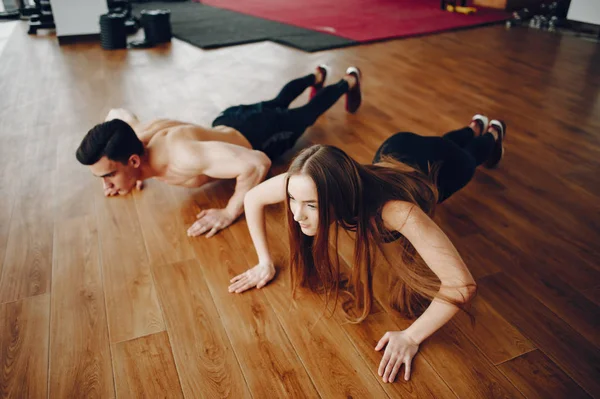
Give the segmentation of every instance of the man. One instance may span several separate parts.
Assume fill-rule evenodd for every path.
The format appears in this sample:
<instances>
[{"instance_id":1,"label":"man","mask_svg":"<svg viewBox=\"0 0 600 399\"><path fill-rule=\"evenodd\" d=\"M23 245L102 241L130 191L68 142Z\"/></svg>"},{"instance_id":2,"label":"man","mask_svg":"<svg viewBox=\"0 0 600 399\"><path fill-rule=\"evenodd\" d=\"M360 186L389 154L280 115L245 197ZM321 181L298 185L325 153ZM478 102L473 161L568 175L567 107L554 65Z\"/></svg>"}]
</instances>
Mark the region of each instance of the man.
<instances>
[{"instance_id":1,"label":"man","mask_svg":"<svg viewBox=\"0 0 600 399\"><path fill-rule=\"evenodd\" d=\"M217 117L210 128L173 120L156 120L143 125L133 113L122 109L114 109L109 112L104 123L98 124L87 133L77 151L76 156L79 162L88 166L93 174L103 180L104 194L108 196L125 195L135 187L140 189L142 180L154 178L169 184L190 187L198 187L215 179L236 179L235 191L225 208L204 210L198 215L198 219L188 230L188 235L197 236L206 233L208 238L228 226L242 214L244 196L252 188L265 179L272 160L291 148L307 127L311 126L319 116L332 106L342 95L346 94L346 110L354 114L361 104L360 75L358 68L349 67L341 81L323 88L327 75L326 66L318 66L314 73L289 82L273 100L228 108ZM311 101L303 107L288 110L289 104L308 87L312 87Z\"/></svg>"}]
</instances>

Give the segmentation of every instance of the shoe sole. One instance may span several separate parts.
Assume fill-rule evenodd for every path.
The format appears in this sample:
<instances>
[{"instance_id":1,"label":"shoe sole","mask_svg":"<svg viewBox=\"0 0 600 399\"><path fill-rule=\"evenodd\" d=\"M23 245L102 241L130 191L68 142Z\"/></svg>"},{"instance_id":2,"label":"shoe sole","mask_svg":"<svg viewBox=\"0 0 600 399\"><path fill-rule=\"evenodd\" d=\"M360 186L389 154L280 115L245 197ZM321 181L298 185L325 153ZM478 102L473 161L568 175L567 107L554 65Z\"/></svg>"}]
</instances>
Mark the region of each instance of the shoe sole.
<instances>
[{"instance_id":1,"label":"shoe sole","mask_svg":"<svg viewBox=\"0 0 600 399\"><path fill-rule=\"evenodd\" d=\"M346 69L346 75L351 75L351 74L355 75L355 76L357 80L357 85L354 87L358 87L358 89L359 93L361 90L361 84L362 74L359 68L357 67L352 66ZM348 103L348 92L346 95L346 102L345 107L346 111L352 114L356 113L362 102L362 100L357 107L353 112L349 110ZM361 96L362 98L362 93Z\"/></svg>"},{"instance_id":2,"label":"shoe sole","mask_svg":"<svg viewBox=\"0 0 600 399\"><path fill-rule=\"evenodd\" d=\"M493 149L494 153L500 151L497 161L492 164L485 164L489 169L493 169L497 167L503 158L505 153L504 146L504 142L506 135L506 130L507 128L505 122L500 120L490 120L490 126L496 127L499 132L499 137L496 145L500 145L500 150L497 150L495 146L494 151Z\"/></svg>"},{"instance_id":3,"label":"shoe sole","mask_svg":"<svg viewBox=\"0 0 600 399\"><path fill-rule=\"evenodd\" d=\"M477 114L472 117L472 121L480 121L482 125L481 134L481 135L485 133L487 130L489 126L489 118L486 116L481 114Z\"/></svg>"}]
</instances>

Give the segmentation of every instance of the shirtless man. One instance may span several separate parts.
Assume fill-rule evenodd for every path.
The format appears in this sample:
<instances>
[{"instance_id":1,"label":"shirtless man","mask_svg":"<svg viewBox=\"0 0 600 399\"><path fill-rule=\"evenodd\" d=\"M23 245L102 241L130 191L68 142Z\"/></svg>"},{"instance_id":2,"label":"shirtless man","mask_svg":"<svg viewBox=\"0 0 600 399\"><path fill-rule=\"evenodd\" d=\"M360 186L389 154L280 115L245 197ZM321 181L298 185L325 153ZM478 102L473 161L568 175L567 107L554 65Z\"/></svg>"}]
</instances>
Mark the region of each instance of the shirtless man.
<instances>
[{"instance_id":1,"label":"shirtless man","mask_svg":"<svg viewBox=\"0 0 600 399\"><path fill-rule=\"evenodd\" d=\"M236 179L235 191L224 209L208 209L198 213L198 219L188 230L188 235L197 236L205 233L210 237L227 227L243 213L243 202L245 194L265 178L271 165L271 161L291 148L307 127L311 126L319 116L332 106L345 93L347 112L355 113L361 103L360 74L358 68L350 67L343 78L337 83L324 88L327 72L326 66L318 66L314 73L287 83L275 99L254 104L231 107L222 112L212 123L212 129L180 121L161 119L143 125L132 112L121 109L114 109L109 112L104 123L98 124L87 133L77 151L76 156L79 162L88 166L93 174L103 180L104 194L108 196L125 195L135 187L140 189L142 180L154 178L169 184L197 188L214 179ZM312 87L310 103L294 109L288 109L290 103L308 87Z\"/></svg>"}]
</instances>

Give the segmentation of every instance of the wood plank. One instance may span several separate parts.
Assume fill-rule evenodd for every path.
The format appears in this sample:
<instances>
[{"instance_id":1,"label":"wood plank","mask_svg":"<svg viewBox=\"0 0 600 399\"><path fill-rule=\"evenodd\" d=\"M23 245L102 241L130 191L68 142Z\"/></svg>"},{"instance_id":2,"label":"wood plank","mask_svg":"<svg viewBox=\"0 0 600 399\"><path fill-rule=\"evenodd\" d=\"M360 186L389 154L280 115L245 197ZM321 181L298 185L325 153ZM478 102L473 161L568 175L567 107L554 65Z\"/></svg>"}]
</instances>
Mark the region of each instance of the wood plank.
<instances>
[{"instance_id":1,"label":"wood plank","mask_svg":"<svg viewBox=\"0 0 600 399\"><path fill-rule=\"evenodd\" d=\"M583 291L583 294L590 300L599 306L600 306L600 285L597 285L596 287Z\"/></svg>"},{"instance_id":2,"label":"wood plank","mask_svg":"<svg viewBox=\"0 0 600 399\"><path fill-rule=\"evenodd\" d=\"M186 397L193 398L250 397L243 375L228 338L204 278L200 263L195 260L163 265L153 267L170 337L176 363L179 369L183 391Z\"/></svg>"},{"instance_id":3,"label":"wood plank","mask_svg":"<svg viewBox=\"0 0 600 399\"><path fill-rule=\"evenodd\" d=\"M228 280L245 270L247 263L241 258L233 257L237 250L233 237L228 234L229 228L208 240L201 237L195 239L194 248L201 265L202 274L208 288L205 292L211 294L232 345L249 388L253 396L278 397L314 397L318 396L312 382L269 303L261 293L253 295L234 295L227 291ZM187 222L191 225L198 211L195 204L190 202L185 190L174 189L174 196L180 198ZM194 195L195 199L208 203L205 195ZM223 193L215 187L210 193ZM261 370L261 373L248 372L248 370ZM220 200L228 197L219 195ZM241 226L233 225L231 229ZM247 241L249 237L245 231Z\"/></svg>"},{"instance_id":4,"label":"wood plank","mask_svg":"<svg viewBox=\"0 0 600 399\"><path fill-rule=\"evenodd\" d=\"M94 398L107 398L115 396L104 294L99 260L98 239L95 216L90 216L61 221L55 228L55 258L53 275L51 306L50 347L50 397L71 398L79 397Z\"/></svg>"},{"instance_id":5,"label":"wood plank","mask_svg":"<svg viewBox=\"0 0 600 399\"><path fill-rule=\"evenodd\" d=\"M497 365L501 363L533 350L536 348L534 344L522 335L519 331L496 312L492 306L481 297L477 296L472 303L471 311L475 318L475 324L472 325L468 315L462 312L456 315L453 322L478 348L493 364Z\"/></svg>"},{"instance_id":6,"label":"wood plank","mask_svg":"<svg viewBox=\"0 0 600 399\"><path fill-rule=\"evenodd\" d=\"M280 283L284 280L280 279L269 287L265 292L287 334L311 377L320 395L326 397L384 397L385 393L371 369L358 353L339 325L334 320L323 317L323 302L315 295L306 291L300 292L295 301L290 302L290 287Z\"/></svg>"},{"instance_id":7,"label":"wood plank","mask_svg":"<svg viewBox=\"0 0 600 399\"><path fill-rule=\"evenodd\" d=\"M513 282L505 274L501 273L483 278L479 283L480 293L491 306L507 320L517 328L542 351L560 367L590 395L595 396L600 395L600 381L596 378L600 370L600 355L597 349L562 320L535 299L514 286Z\"/></svg>"},{"instance_id":8,"label":"wood plank","mask_svg":"<svg viewBox=\"0 0 600 399\"><path fill-rule=\"evenodd\" d=\"M129 197L121 198L104 198L99 190L95 198L99 236L101 244L101 255L103 271L103 277L109 326L110 340L114 343L158 332L165 328L143 240L133 199Z\"/></svg>"},{"instance_id":9,"label":"wood plank","mask_svg":"<svg viewBox=\"0 0 600 399\"><path fill-rule=\"evenodd\" d=\"M478 259L480 264L490 260L497 264L501 264L504 272L518 285L529 294L533 296L558 315L591 342L600 348L600 335L596 333L600 327L600 308L572 285L566 282L564 274L559 272L558 265L553 258L544 263L539 260L541 254L537 252L527 252L514 248L513 244L508 242L495 231L489 231L485 224L481 225L486 231L486 240L480 249L475 246L479 244L475 239L467 254L469 259ZM483 209L464 196L455 200L454 204L462 206L465 210L477 208L477 213ZM586 267L578 264L572 270L582 279L586 277L590 279L585 285L592 285L596 274L600 279L600 274L592 270L589 275L575 269ZM470 237L463 240L468 244ZM564 269L564 264L560 264L560 269ZM507 254L503 256L496 256L501 253ZM471 251L478 255L470 255ZM470 260L469 265L475 264Z\"/></svg>"},{"instance_id":10,"label":"wood plank","mask_svg":"<svg viewBox=\"0 0 600 399\"><path fill-rule=\"evenodd\" d=\"M6 253L6 249L8 241L10 221L12 214L14 199L12 190L0 181L0 276L2 276L2 271Z\"/></svg>"},{"instance_id":11,"label":"wood plank","mask_svg":"<svg viewBox=\"0 0 600 399\"><path fill-rule=\"evenodd\" d=\"M542 264L547 271L556 274L563 281L571 286L580 290L589 289L600 277L600 271L595 268L595 263L592 256L582 256L573 250L573 245L565 244L565 240L550 233L530 220L532 212L523 211L518 209L519 203L523 201L516 198L508 200L507 197L502 197L501 203L481 201L478 195L472 191L466 190L454 199L453 206L461 206L465 212L469 212L475 215L491 215L477 223L484 235L491 239L498 246L504 246L514 253L527 256L527 260L535 264ZM565 262L576 262L576 267L570 268L564 268ZM545 251L540 251L541 247Z\"/></svg>"},{"instance_id":12,"label":"wood plank","mask_svg":"<svg viewBox=\"0 0 600 399\"><path fill-rule=\"evenodd\" d=\"M0 303L15 301L25 297L43 294L48 292L50 288L52 257L52 242L54 218L53 209L53 186L56 164L56 145L50 136L43 136L48 133L47 129L39 129L42 136L39 140L23 140L26 144L21 167L27 162L34 165L21 171L15 193L15 203L10 221L9 234L0 284Z\"/></svg>"},{"instance_id":13,"label":"wood plank","mask_svg":"<svg viewBox=\"0 0 600 399\"><path fill-rule=\"evenodd\" d=\"M519 264L511 265L506 265L507 276L527 293L533 293L535 298L557 315L576 331L597 347L600 348L600 311L600 307L580 292L562 280L559 275L552 273L545 269L545 265L524 256Z\"/></svg>"},{"instance_id":14,"label":"wood plank","mask_svg":"<svg viewBox=\"0 0 600 399\"><path fill-rule=\"evenodd\" d=\"M168 187L163 183L156 181L145 181L142 192L135 192L134 196L141 227L148 252L150 264L161 264L191 259L195 256L191 246L191 239L187 235L187 229L178 210L178 204L174 203Z\"/></svg>"},{"instance_id":15,"label":"wood plank","mask_svg":"<svg viewBox=\"0 0 600 399\"><path fill-rule=\"evenodd\" d=\"M527 398L538 398L542 399L551 398L590 398L590 396L570 378L550 359L539 350L535 350L499 365L498 367L507 377Z\"/></svg>"},{"instance_id":16,"label":"wood plank","mask_svg":"<svg viewBox=\"0 0 600 399\"><path fill-rule=\"evenodd\" d=\"M97 192L102 190L102 184L100 179L92 178L89 169L79 163L74 155L81 141L81 137L77 137L73 135L62 134L58 140L58 160L57 173L59 177L54 184L54 192L55 200L54 213L57 219L64 220L70 218L77 218L86 217L96 214L94 200ZM53 131L64 132L79 131L83 130L81 125L61 121L53 125Z\"/></svg>"},{"instance_id":17,"label":"wood plank","mask_svg":"<svg viewBox=\"0 0 600 399\"><path fill-rule=\"evenodd\" d=\"M500 246L494 244L489 238L482 234L465 235L462 229L456 229L454 224L446 224L442 221L438 221L459 252L465 263L476 280L482 277L502 271L502 266L510 262L514 263L515 255ZM444 210L451 207L456 211L456 207L452 207L452 203L441 207Z\"/></svg>"},{"instance_id":18,"label":"wood plank","mask_svg":"<svg viewBox=\"0 0 600 399\"><path fill-rule=\"evenodd\" d=\"M15 162L14 152L7 149L11 147L9 140L4 137L0 136L0 226L0 276L2 276L2 271L5 258L9 233L9 229L13 208L15 195L15 191L18 186L17 184Z\"/></svg>"},{"instance_id":19,"label":"wood plank","mask_svg":"<svg viewBox=\"0 0 600 399\"><path fill-rule=\"evenodd\" d=\"M121 398L184 398L181 387L168 338L167 331L154 334L131 340L113 344L113 358L117 396Z\"/></svg>"},{"instance_id":20,"label":"wood plank","mask_svg":"<svg viewBox=\"0 0 600 399\"><path fill-rule=\"evenodd\" d=\"M19 183L21 159L25 153L26 141L22 136L22 132L17 133L9 130L1 129L0 140L0 277L2 274L2 268L5 258L9 233L10 221L17 192L19 188ZM0 117L0 128L4 125ZM9 93L4 93L3 97L11 94ZM5 63L1 66L6 67Z\"/></svg>"},{"instance_id":21,"label":"wood plank","mask_svg":"<svg viewBox=\"0 0 600 399\"><path fill-rule=\"evenodd\" d=\"M422 345L422 352L428 361L459 398L479 398L483 397L490 398L508 398L523 397L518 391L495 367L491 365L466 336L450 322ZM460 379L455 378L460 375Z\"/></svg>"},{"instance_id":22,"label":"wood plank","mask_svg":"<svg viewBox=\"0 0 600 399\"><path fill-rule=\"evenodd\" d=\"M49 218L47 214L36 219L38 215L27 215L28 211L24 208L34 209L34 205L19 202L13 211L10 225L5 258L0 285L0 302L4 303L13 301L30 296L40 295L48 292L50 288L52 253L52 241L53 223ZM44 188L50 189L50 184Z\"/></svg>"},{"instance_id":23,"label":"wood plank","mask_svg":"<svg viewBox=\"0 0 600 399\"><path fill-rule=\"evenodd\" d=\"M40 295L5 304L0 304L0 358L2 362L2 369L0 373L0 396L4 398L46 398L48 390L48 331L50 308L49 310L50 299L49 295Z\"/></svg>"},{"instance_id":24,"label":"wood plank","mask_svg":"<svg viewBox=\"0 0 600 399\"><path fill-rule=\"evenodd\" d=\"M456 396L423 356L416 356L413 360L410 381L404 381L404 368L401 368L395 383L387 384L380 382L389 397L414 398L450 398ZM366 320L359 324L344 324L343 326L353 344L366 361L375 377L381 380L377 373L382 354L373 350L385 332L398 330L398 326L390 319L386 312L380 312L369 316Z\"/></svg>"}]
</instances>

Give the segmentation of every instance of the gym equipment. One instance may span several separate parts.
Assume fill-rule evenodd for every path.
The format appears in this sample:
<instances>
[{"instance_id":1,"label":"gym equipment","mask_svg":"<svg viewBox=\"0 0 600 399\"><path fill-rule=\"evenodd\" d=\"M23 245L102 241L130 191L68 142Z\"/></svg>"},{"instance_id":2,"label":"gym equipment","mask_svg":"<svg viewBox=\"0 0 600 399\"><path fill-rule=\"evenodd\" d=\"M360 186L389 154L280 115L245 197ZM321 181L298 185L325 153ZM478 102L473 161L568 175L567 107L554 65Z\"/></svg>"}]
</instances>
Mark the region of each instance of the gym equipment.
<instances>
[{"instance_id":1,"label":"gym equipment","mask_svg":"<svg viewBox=\"0 0 600 399\"><path fill-rule=\"evenodd\" d=\"M52 8L49 0L35 0L35 6L33 10L29 6L29 9L21 9L21 14L24 15L24 10L28 10L26 12L29 16L29 25L28 34L37 34L37 30L42 29L56 29L52 12Z\"/></svg>"},{"instance_id":2,"label":"gym equipment","mask_svg":"<svg viewBox=\"0 0 600 399\"><path fill-rule=\"evenodd\" d=\"M467 15L473 14L477 12L477 9L474 7L467 7L459 6L447 5L446 7L446 11L459 13Z\"/></svg>"},{"instance_id":3,"label":"gym equipment","mask_svg":"<svg viewBox=\"0 0 600 399\"><path fill-rule=\"evenodd\" d=\"M526 8L513 12L511 19L506 22L506 27L519 26L527 25L531 28L545 30L553 32L561 25L561 19L565 18L560 14L565 14L561 9L562 5L560 1L554 1L548 4L543 3L533 12Z\"/></svg>"},{"instance_id":4,"label":"gym equipment","mask_svg":"<svg viewBox=\"0 0 600 399\"><path fill-rule=\"evenodd\" d=\"M0 20L20 19L20 14L19 7L21 5L13 3L11 4L5 0L4 2L3 0L3 7L1 12L0 10Z\"/></svg>"},{"instance_id":5,"label":"gym equipment","mask_svg":"<svg viewBox=\"0 0 600 399\"><path fill-rule=\"evenodd\" d=\"M170 19L171 10L162 9L156 10L142 10L141 13L140 22L144 30L145 35L145 39L141 41L135 41L128 44L132 48L147 48L152 47L158 44L171 42L172 34Z\"/></svg>"},{"instance_id":6,"label":"gym equipment","mask_svg":"<svg viewBox=\"0 0 600 399\"><path fill-rule=\"evenodd\" d=\"M20 10L13 10L11 11L6 11L0 12L0 19L8 19L6 20L15 19L20 19L21 15L19 11Z\"/></svg>"},{"instance_id":7,"label":"gym equipment","mask_svg":"<svg viewBox=\"0 0 600 399\"><path fill-rule=\"evenodd\" d=\"M441 10L446 11L447 11L447 6L449 5L455 7L457 7L457 0L441 0L440 6ZM460 0L460 7L466 7L466 0Z\"/></svg>"},{"instance_id":8,"label":"gym equipment","mask_svg":"<svg viewBox=\"0 0 600 399\"><path fill-rule=\"evenodd\" d=\"M100 36L102 49L103 48L108 50L123 49L127 47L127 33L125 25L126 15L119 13L111 13L107 14L100 15Z\"/></svg>"},{"instance_id":9,"label":"gym equipment","mask_svg":"<svg viewBox=\"0 0 600 399\"><path fill-rule=\"evenodd\" d=\"M170 10L142 10L139 22L144 27L145 38L141 41L134 41L127 44L127 35L135 32L138 28L138 20L131 15L131 7L122 8L116 5L117 1L112 1L111 4L116 6L109 13L100 16L101 38L101 42L102 48L109 50L129 48L147 48L152 47L158 44L170 42L172 37L170 21ZM123 0L121 3L128 3Z\"/></svg>"},{"instance_id":10,"label":"gym equipment","mask_svg":"<svg viewBox=\"0 0 600 399\"><path fill-rule=\"evenodd\" d=\"M108 0L107 5L109 9L109 13L114 14L123 14L125 17L125 27L128 34L134 34L139 28L139 22L137 18L132 14L132 7L130 1L126 0Z\"/></svg>"},{"instance_id":11,"label":"gym equipment","mask_svg":"<svg viewBox=\"0 0 600 399\"><path fill-rule=\"evenodd\" d=\"M171 41L172 35L170 21L170 10L148 10L150 11L143 10L141 13L141 23L144 29L146 41L153 44L157 44L169 42Z\"/></svg>"}]
</instances>

